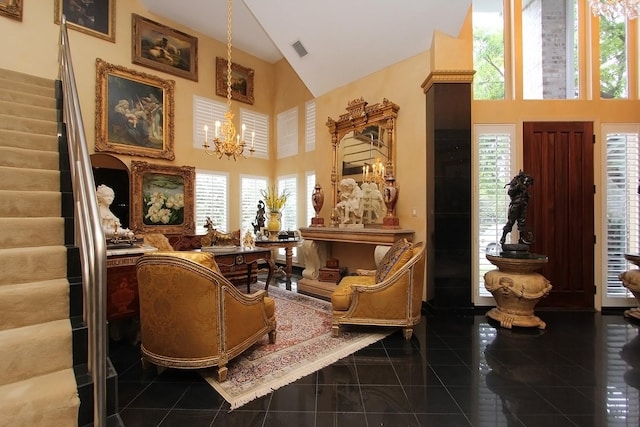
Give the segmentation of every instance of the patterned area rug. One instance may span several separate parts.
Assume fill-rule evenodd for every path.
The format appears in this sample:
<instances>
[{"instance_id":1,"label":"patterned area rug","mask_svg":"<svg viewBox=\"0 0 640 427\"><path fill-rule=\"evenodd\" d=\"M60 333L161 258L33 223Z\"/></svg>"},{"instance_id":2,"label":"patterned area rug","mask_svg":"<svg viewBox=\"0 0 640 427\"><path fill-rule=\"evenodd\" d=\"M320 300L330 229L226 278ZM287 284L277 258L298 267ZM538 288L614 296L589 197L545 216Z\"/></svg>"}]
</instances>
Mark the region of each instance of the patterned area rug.
<instances>
[{"instance_id":1,"label":"patterned area rug","mask_svg":"<svg viewBox=\"0 0 640 427\"><path fill-rule=\"evenodd\" d=\"M269 344L267 336L239 356L229 362L227 380L222 383L216 381L215 369L201 371L201 375L231 404L231 409L235 409L255 399L316 371L369 345L382 339L391 333L393 329L381 328L364 332L360 328L342 331L339 338L331 337L331 303L275 287L269 287L269 295L275 299L277 324L276 344Z\"/></svg>"}]
</instances>

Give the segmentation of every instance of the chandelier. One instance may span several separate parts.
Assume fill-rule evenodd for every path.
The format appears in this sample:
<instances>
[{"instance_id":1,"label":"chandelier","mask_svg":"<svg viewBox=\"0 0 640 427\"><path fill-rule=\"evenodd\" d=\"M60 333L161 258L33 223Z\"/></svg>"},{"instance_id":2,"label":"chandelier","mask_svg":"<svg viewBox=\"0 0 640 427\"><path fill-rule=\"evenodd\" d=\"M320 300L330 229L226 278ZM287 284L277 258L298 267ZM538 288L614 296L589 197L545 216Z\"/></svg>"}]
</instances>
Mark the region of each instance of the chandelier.
<instances>
[{"instance_id":1,"label":"chandelier","mask_svg":"<svg viewBox=\"0 0 640 427\"><path fill-rule=\"evenodd\" d=\"M612 20L616 17L623 17L629 19L636 19L640 14L640 0L590 0L589 3L592 11L595 15L599 15L609 20Z\"/></svg>"},{"instance_id":2,"label":"chandelier","mask_svg":"<svg viewBox=\"0 0 640 427\"><path fill-rule=\"evenodd\" d=\"M231 109L232 89L232 68L231 53L232 43L231 39L232 33L232 4L233 0L227 0L227 72L226 76L227 90L227 111L224 115L225 119L224 123L215 122L213 144L213 150L208 140L208 127L204 125L205 136L205 140L203 144L203 148L208 155L216 155L220 160L225 154L228 160L232 158L236 161L238 157L248 158L244 155L245 145L245 136L246 126L242 123L240 135L238 134L233 123L234 114ZM249 150L251 156L255 152L254 145L255 132L251 132L251 147Z\"/></svg>"},{"instance_id":3,"label":"chandelier","mask_svg":"<svg viewBox=\"0 0 640 427\"><path fill-rule=\"evenodd\" d=\"M373 164L365 164L363 167L363 183L376 183L380 190L385 182L385 167L379 159L376 159Z\"/></svg>"}]
</instances>

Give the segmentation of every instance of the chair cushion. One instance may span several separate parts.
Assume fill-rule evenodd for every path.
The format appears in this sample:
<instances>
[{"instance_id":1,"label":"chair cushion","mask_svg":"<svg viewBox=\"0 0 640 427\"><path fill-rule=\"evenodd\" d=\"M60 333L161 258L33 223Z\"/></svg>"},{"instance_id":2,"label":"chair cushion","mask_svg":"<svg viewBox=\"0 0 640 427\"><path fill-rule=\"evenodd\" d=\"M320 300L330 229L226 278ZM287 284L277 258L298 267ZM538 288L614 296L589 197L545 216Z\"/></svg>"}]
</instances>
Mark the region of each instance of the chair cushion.
<instances>
[{"instance_id":1,"label":"chair cushion","mask_svg":"<svg viewBox=\"0 0 640 427\"><path fill-rule=\"evenodd\" d=\"M172 251L175 249L171 245L168 239L164 234L158 233L148 233L143 236L143 240L144 244L152 246L158 248L159 251Z\"/></svg>"},{"instance_id":2,"label":"chair cushion","mask_svg":"<svg viewBox=\"0 0 640 427\"><path fill-rule=\"evenodd\" d=\"M266 296L265 296L264 300L265 308L265 312L268 319L274 318L275 314L275 302L273 298Z\"/></svg>"},{"instance_id":3,"label":"chair cushion","mask_svg":"<svg viewBox=\"0 0 640 427\"><path fill-rule=\"evenodd\" d=\"M375 284L374 277L372 276L345 276L334 290L331 297L332 307L334 311L344 311L348 310L351 304L353 291L352 290L352 284L365 285L371 285Z\"/></svg>"},{"instance_id":4,"label":"chair cushion","mask_svg":"<svg viewBox=\"0 0 640 427\"><path fill-rule=\"evenodd\" d=\"M167 255L180 258L187 259L195 262L219 273L221 272L216 262L212 253L207 252L185 251L172 251L168 252L152 252L148 255Z\"/></svg>"},{"instance_id":5,"label":"chair cushion","mask_svg":"<svg viewBox=\"0 0 640 427\"><path fill-rule=\"evenodd\" d=\"M381 282L404 266L411 258L413 254L412 248L413 244L405 239L402 239L395 242L387 252L382 259L376 270L375 281L377 283Z\"/></svg>"}]
</instances>

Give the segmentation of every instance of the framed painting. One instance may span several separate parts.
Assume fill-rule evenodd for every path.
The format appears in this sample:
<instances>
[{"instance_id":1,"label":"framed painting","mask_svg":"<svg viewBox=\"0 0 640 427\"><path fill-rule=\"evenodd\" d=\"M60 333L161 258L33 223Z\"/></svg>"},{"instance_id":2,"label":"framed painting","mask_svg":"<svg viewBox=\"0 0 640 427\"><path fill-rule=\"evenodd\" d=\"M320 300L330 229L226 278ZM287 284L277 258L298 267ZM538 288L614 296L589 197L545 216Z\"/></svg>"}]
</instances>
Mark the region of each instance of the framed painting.
<instances>
[{"instance_id":1,"label":"framed painting","mask_svg":"<svg viewBox=\"0 0 640 427\"><path fill-rule=\"evenodd\" d=\"M21 0L0 0L0 15L5 16L22 22L23 5Z\"/></svg>"},{"instance_id":2,"label":"framed painting","mask_svg":"<svg viewBox=\"0 0 640 427\"><path fill-rule=\"evenodd\" d=\"M155 164L139 161L131 161L131 186L132 190L131 203L131 229L135 232L150 232L166 234L179 234L188 235L193 234L195 229L194 216L194 194L195 168L187 166L178 167Z\"/></svg>"},{"instance_id":3,"label":"framed painting","mask_svg":"<svg viewBox=\"0 0 640 427\"><path fill-rule=\"evenodd\" d=\"M247 68L232 62L231 71L231 95L232 99L249 104L254 104L254 69ZM227 60L216 56L216 95L227 97Z\"/></svg>"},{"instance_id":4,"label":"framed painting","mask_svg":"<svg viewBox=\"0 0 640 427\"><path fill-rule=\"evenodd\" d=\"M63 14L66 17L67 27L115 43L115 0L55 0L54 15L54 22L59 25Z\"/></svg>"},{"instance_id":5,"label":"framed painting","mask_svg":"<svg viewBox=\"0 0 640 427\"><path fill-rule=\"evenodd\" d=\"M174 100L175 82L171 80L164 80L148 74L110 64L98 58L96 62L97 77L96 82L96 131L95 150L116 153L173 160L175 157L173 149L174 131Z\"/></svg>"},{"instance_id":6,"label":"framed painting","mask_svg":"<svg viewBox=\"0 0 640 427\"><path fill-rule=\"evenodd\" d=\"M136 14L132 14L132 62L165 72L192 80L198 81L197 57L198 47L198 39L194 37Z\"/></svg>"}]
</instances>

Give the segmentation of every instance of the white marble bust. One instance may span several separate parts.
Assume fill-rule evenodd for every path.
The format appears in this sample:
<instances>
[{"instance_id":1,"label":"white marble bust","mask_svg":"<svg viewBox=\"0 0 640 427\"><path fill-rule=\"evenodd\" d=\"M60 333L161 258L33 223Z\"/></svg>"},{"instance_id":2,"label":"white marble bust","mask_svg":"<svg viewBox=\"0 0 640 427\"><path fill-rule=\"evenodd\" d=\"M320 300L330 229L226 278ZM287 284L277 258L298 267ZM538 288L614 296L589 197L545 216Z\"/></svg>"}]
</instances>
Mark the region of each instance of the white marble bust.
<instances>
[{"instance_id":1,"label":"white marble bust","mask_svg":"<svg viewBox=\"0 0 640 427\"><path fill-rule=\"evenodd\" d=\"M127 228L122 228L119 218L109 209L115 197L113 189L101 183L96 190L96 194L103 231L106 239L119 238L125 238L129 239L134 237L134 233Z\"/></svg>"}]
</instances>

